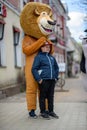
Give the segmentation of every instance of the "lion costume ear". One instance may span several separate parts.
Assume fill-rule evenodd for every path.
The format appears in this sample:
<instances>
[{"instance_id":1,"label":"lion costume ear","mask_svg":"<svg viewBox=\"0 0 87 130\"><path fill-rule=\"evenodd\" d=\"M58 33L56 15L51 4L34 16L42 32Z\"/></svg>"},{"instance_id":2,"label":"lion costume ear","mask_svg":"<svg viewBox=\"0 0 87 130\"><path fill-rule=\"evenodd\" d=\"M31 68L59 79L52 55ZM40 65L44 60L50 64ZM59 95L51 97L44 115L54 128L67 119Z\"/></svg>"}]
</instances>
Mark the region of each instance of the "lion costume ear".
<instances>
[{"instance_id":1,"label":"lion costume ear","mask_svg":"<svg viewBox=\"0 0 87 130\"><path fill-rule=\"evenodd\" d=\"M40 14L40 13L37 7L34 11L35 13L35 14L39 16Z\"/></svg>"}]
</instances>

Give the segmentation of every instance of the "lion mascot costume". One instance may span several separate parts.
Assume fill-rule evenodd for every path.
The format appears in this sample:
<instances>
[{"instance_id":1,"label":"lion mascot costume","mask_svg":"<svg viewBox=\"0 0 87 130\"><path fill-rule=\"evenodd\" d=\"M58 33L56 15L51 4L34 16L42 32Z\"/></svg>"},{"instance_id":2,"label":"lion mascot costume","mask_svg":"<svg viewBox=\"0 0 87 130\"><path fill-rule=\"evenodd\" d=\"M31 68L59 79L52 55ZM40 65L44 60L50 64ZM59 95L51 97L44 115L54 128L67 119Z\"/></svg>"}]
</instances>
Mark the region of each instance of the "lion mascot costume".
<instances>
[{"instance_id":1,"label":"lion mascot costume","mask_svg":"<svg viewBox=\"0 0 87 130\"><path fill-rule=\"evenodd\" d=\"M25 66L25 70L26 88L26 92L27 108L29 112L29 116L34 117L36 117L35 110L36 110L37 96L38 85L33 76L31 70L34 59L34 58L37 54L41 46L45 44L45 42L49 42L47 43L52 44L50 40L48 40L48 37L53 31L54 26L56 23L57 22L52 19L52 11L50 7L50 6L47 5L42 3L36 2L30 2L26 4L23 9L20 16L20 24L23 30L25 35L23 39L22 47L23 53L24 53L26 58ZM53 51L53 45L52 47L52 53Z\"/></svg>"}]
</instances>

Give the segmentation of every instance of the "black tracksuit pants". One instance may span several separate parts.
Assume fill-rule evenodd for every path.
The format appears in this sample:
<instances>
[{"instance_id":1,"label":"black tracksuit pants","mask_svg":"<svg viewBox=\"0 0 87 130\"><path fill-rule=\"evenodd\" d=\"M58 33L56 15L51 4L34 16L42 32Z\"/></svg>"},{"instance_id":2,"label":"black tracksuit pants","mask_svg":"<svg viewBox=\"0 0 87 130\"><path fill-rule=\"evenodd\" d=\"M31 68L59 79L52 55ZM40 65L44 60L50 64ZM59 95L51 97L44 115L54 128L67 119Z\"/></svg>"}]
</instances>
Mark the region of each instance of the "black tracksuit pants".
<instances>
[{"instance_id":1,"label":"black tracksuit pants","mask_svg":"<svg viewBox=\"0 0 87 130\"><path fill-rule=\"evenodd\" d=\"M39 100L40 108L40 112L43 113L46 111L45 100L46 98L48 101L48 110L49 112L53 112L54 104L54 92L55 84L55 80L42 80L44 81L40 84L39 85L40 95Z\"/></svg>"}]
</instances>

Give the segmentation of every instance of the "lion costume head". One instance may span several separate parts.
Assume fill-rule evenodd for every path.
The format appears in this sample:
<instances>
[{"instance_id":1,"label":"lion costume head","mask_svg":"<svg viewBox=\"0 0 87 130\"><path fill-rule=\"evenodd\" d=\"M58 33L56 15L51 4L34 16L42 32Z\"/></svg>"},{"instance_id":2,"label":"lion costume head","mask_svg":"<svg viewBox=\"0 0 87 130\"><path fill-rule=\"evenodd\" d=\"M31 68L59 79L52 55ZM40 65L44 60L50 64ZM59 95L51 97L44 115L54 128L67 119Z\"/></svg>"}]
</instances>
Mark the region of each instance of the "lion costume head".
<instances>
[{"instance_id":1,"label":"lion costume head","mask_svg":"<svg viewBox=\"0 0 87 130\"><path fill-rule=\"evenodd\" d=\"M22 12L20 16L20 23L23 30L25 34L26 34L33 37L37 38L37 39L43 36L47 37L47 36L53 32L54 25L56 24L56 20L55 22L52 18L52 11L50 7L50 6L47 5L42 3L36 2L30 2L28 3L27 3L24 7Z\"/></svg>"}]
</instances>

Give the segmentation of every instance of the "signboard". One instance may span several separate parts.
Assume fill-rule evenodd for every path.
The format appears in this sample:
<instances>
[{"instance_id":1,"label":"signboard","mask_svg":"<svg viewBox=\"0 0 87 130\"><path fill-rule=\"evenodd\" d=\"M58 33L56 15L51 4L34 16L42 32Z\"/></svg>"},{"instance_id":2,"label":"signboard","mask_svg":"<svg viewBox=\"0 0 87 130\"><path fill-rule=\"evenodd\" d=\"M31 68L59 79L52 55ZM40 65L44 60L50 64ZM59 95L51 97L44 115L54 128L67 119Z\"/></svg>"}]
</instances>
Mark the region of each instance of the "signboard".
<instances>
[{"instance_id":1,"label":"signboard","mask_svg":"<svg viewBox=\"0 0 87 130\"><path fill-rule=\"evenodd\" d=\"M65 63L58 63L59 68L59 72L65 72L66 68Z\"/></svg>"}]
</instances>

